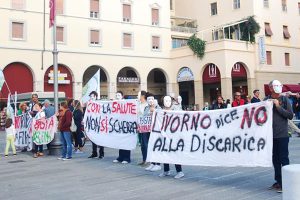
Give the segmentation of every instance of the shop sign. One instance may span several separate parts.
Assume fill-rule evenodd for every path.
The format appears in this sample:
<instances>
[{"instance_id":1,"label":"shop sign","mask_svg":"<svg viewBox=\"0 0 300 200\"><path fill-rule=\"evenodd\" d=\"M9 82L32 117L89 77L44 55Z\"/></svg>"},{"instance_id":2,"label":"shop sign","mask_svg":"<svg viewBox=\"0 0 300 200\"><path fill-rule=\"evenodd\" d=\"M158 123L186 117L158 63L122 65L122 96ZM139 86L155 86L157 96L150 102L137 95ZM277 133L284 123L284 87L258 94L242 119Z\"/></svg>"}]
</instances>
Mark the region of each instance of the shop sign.
<instances>
[{"instance_id":1,"label":"shop sign","mask_svg":"<svg viewBox=\"0 0 300 200\"><path fill-rule=\"evenodd\" d=\"M118 82L121 83L139 83L139 78L137 77L118 77Z\"/></svg>"},{"instance_id":2,"label":"shop sign","mask_svg":"<svg viewBox=\"0 0 300 200\"><path fill-rule=\"evenodd\" d=\"M58 72L58 84L70 84L70 80L66 80L67 76L67 73L60 73L59 69ZM54 75L53 70L51 70L48 75L49 78L48 83L50 84L54 84Z\"/></svg>"}]
</instances>

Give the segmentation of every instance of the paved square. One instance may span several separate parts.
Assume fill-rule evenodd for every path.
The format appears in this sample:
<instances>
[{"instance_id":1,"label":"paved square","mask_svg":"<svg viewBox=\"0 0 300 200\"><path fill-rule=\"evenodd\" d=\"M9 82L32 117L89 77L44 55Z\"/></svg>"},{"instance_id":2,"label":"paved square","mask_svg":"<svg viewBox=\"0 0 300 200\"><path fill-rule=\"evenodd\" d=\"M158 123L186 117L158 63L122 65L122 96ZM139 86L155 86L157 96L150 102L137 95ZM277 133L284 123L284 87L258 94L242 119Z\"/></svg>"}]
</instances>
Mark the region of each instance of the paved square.
<instances>
[{"instance_id":1,"label":"paved square","mask_svg":"<svg viewBox=\"0 0 300 200\"><path fill-rule=\"evenodd\" d=\"M127 165L119 164L113 164L112 161L117 155L117 150L111 149L105 149L105 157L103 160L95 159L88 159L91 149L91 144L86 144L85 149L86 153L74 155L74 159L70 161L59 161L55 156L47 156L40 158L34 159L30 153L20 153L15 157L11 156L7 158L3 158L3 153L1 154L0 167L0 199L7 200L34 199L53 199L57 200L76 199L120 199L124 200L145 199L169 199L180 200L184 199L207 200L280 200L283 196L267 189L273 182L273 168L243 168L197 167L183 166L183 170L185 174L184 178L177 180L172 177L162 178L158 177L159 172L148 172L136 164L142 158L139 147L132 154L132 163ZM290 153L291 163L300 163L300 138L292 137L290 143ZM0 152L4 152L5 140L5 136L4 132L0 132ZM171 166L172 175L175 174L174 166Z\"/></svg>"}]
</instances>

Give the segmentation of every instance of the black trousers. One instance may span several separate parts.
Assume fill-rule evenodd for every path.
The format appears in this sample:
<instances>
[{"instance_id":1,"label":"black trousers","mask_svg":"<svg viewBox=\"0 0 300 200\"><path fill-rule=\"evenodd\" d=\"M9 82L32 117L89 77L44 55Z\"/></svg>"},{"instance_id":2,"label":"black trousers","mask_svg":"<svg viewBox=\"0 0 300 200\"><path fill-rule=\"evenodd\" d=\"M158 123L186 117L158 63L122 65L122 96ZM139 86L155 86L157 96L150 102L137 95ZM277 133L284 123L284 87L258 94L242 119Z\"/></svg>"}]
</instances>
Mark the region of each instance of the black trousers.
<instances>
[{"instance_id":1,"label":"black trousers","mask_svg":"<svg viewBox=\"0 0 300 200\"><path fill-rule=\"evenodd\" d=\"M125 161L130 162L131 162L130 155L131 157L131 152L130 150L126 150L120 149L119 151L119 155L117 159L119 162Z\"/></svg>"},{"instance_id":2,"label":"black trousers","mask_svg":"<svg viewBox=\"0 0 300 200\"><path fill-rule=\"evenodd\" d=\"M273 154L272 158L274 169L275 174L275 178L276 182L282 185L282 167L286 165L289 165L289 153L288 149L289 137L284 137L286 138L273 138Z\"/></svg>"},{"instance_id":3,"label":"black trousers","mask_svg":"<svg viewBox=\"0 0 300 200\"><path fill-rule=\"evenodd\" d=\"M99 147L99 157L104 157L104 147L102 146L97 146L96 144L92 142L92 154L96 156L98 156L97 149L97 147Z\"/></svg>"},{"instance_id":4,"label":"black trousers","mask_svg":"<svg viewBox=\"0 0 300 200\"><path fill-rule=\"evenodd\" d=\"M181 172L182 170L182 166L180 165L175 164L175 167L177 172ZM170 171L170 167L169 164L164 164L164 172Z\"/></svg>"},{"instance_id":5,"label":"black trousers","mask_svg":"<svg viewBox=\"0 0 300 200\"><path fill-rule=\"evenodd\" d=\"M141 135L141 150L144 163L145 162L147 158L148 143L149 141L150 136L150 132L146 132L148 133L142 133L138 134Z\"/></svg>"}]
</instances>

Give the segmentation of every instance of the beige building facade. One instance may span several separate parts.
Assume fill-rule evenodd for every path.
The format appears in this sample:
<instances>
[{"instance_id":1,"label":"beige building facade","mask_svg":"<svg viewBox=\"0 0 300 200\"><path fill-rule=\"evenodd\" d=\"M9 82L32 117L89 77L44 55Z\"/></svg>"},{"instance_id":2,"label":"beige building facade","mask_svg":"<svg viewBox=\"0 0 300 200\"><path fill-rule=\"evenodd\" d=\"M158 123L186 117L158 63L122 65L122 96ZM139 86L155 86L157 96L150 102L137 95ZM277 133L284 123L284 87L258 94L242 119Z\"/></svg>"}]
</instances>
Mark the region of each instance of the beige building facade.
<instances>
[{"instance_id":1,"label":"beige building facade","mask_svg":"<svg viewBox=\"0 0 300 200\"><path fill-rule=\"evenodd\" d=\"M180 94L183 98L183 105L194 107L195 103L200 109L205 101L210 102L214 100L217 95L221 95L226 99L232 99L233 92L239 91L246 95L251 94L253 89L264 91L264 85L274 78L278 79L288 86L293 85L298 85L300 76L300 62L298 58L300 54L300 26L298 22L300 18L300 3L296 0L283 1L249 0L170 0L75 0L57 0L57 30L59 70L59 90L65 92L67 97L80 99L84 85L99 69L101 82L101 98L113 98L116 91L121 90L129 98L134 98L140 90L146 90L156 94L158 99L166 94L176 95ZM53 43L52 28L49 28L49 0L8 0L0 2L0 26L5 28L0 33L0 67L3 71L12 92L53 91L52 54ZM240 40L240 25L245 22L245 18L253 15L262 28L256 36L256 43L245 42ZM206 41L206 50L203 59L197 58L187 46L187 39L194 34ZM5 87L1 93L1 99L6 97L8 92ZM271 29L272 34L268 35Z\"/></svg>"}]
</instances>

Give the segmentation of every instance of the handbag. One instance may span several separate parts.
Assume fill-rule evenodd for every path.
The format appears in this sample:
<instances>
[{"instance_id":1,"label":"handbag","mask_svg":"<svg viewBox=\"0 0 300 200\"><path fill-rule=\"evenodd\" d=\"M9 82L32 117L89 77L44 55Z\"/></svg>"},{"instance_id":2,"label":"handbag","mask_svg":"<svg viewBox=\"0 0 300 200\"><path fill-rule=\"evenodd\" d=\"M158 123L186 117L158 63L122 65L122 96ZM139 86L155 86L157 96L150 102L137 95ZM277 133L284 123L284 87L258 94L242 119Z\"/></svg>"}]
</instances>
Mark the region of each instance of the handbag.
<instances>
[{"instance_id":1,"label":"handbag","mask_svg":"<svg viewBox=\"0 0 300 200\"><path fill-rule=\"evenodd\" d=\"M70 128L71 132L76 132L77 128L77 127L74 120L73 116L72 115L72 120Z\"/></svg>"}]
</instances>

